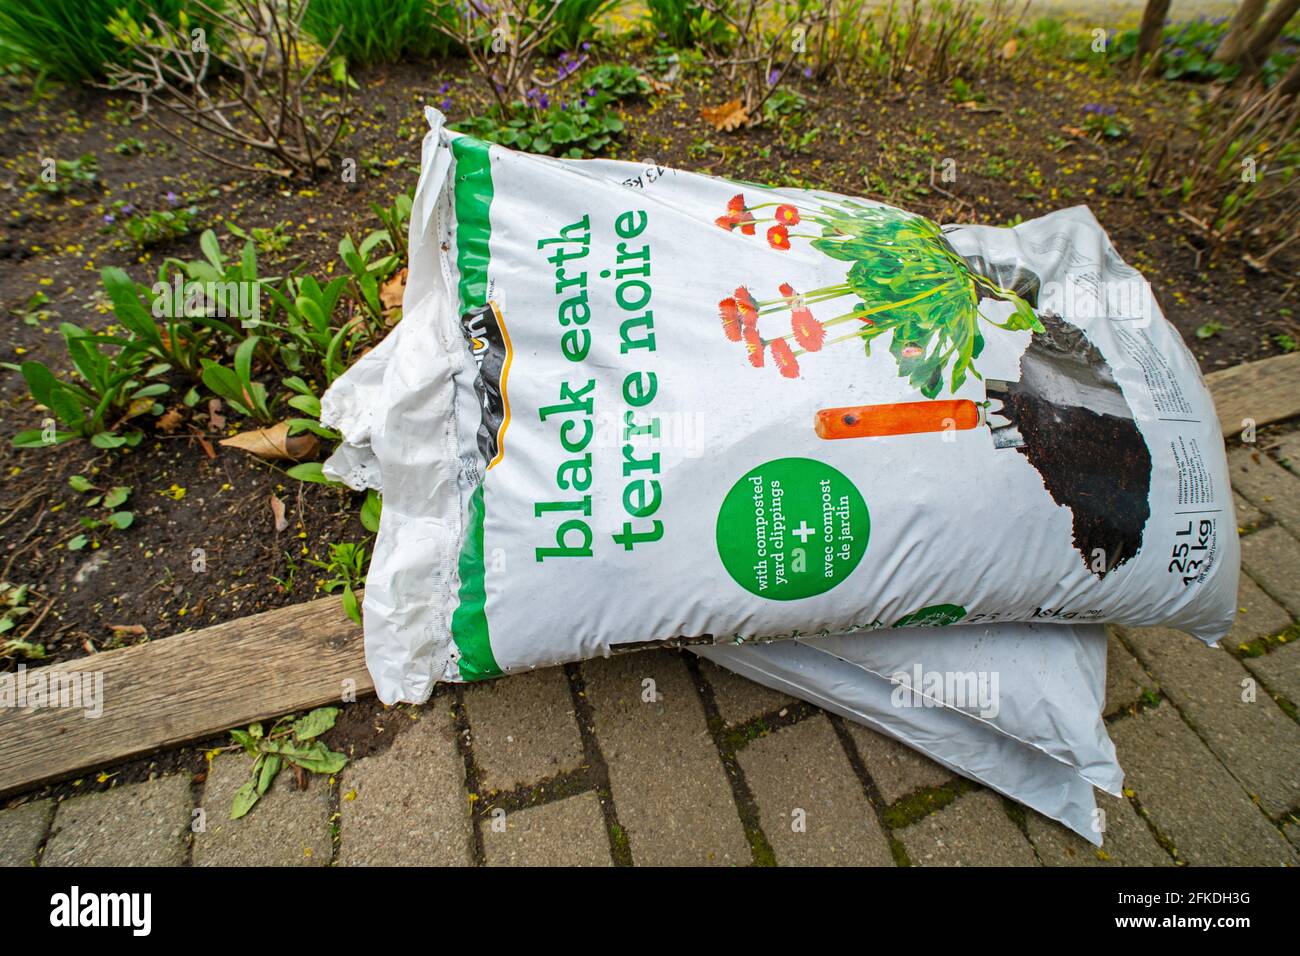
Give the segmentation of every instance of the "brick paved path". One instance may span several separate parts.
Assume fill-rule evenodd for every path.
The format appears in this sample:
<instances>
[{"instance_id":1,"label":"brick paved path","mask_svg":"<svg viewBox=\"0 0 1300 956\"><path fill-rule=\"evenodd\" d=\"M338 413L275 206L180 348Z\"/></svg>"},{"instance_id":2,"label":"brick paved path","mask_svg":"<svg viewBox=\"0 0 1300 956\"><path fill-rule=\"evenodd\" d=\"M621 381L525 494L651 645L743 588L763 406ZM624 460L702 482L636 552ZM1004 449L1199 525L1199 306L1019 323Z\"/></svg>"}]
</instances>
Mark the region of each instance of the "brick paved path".
<instances>
[{"instance_id":1,"label":"brick paved path","mask_svg":"<svg viewBox=\"0 0 1300 956\"><path fill-rule=\"evenodd\" d=\"M285 772L260 804L240 822L227 819L231 797L248 773L247 757L218 755L200 783L181 771L116 786L93 775L0 809L0 863L11 865L141 864L256 865L770 864L1055 865L1297 864L1300 841L1300 626L1300 434L1300 429L1261 440L1262 452L1234 449L1230 455L1244 563L1238 624L1222 649L1210 649L1181 634L1153 629L1116 630L1111 638L1106 715L1127 778L1124 800L1098 794L1108 823L1102 852L1061 827L950 772L886 738L676 651L643 652L466 687L443 686L425 708L402 707L384 726L386 748L355 759L334 779L315 778L300 792Z\"/></svg>"}]
</instances>

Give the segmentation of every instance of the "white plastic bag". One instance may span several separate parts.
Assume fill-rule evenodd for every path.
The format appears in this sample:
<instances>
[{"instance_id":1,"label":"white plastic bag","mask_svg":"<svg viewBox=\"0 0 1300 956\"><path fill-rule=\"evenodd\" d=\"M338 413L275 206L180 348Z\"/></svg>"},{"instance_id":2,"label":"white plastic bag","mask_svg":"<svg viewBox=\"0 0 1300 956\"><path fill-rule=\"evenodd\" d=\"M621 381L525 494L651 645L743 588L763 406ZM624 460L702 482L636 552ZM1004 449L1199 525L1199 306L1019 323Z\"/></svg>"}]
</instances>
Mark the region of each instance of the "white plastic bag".
<instances>
[{"instance_id":1,"label":"white plastic bag","mask_svg":"<svg viewBox=\"0 0 1300 956\"><path fill-rule=\"evenodd\" d=\"M742 185L656 166L560 160L521 154L448 133L433 110L412 219L404 318L379 357L342 377L323 398L323 416L347 441L326 469L355 485L383 483L384 508L364 603L367 657L382 701L426 700L436 680L464 680L609 653L610 649L682 635L731 643L921 624L1102 621L1180 627L1211 643L1228 632L1234 613L1239 554L1219 425L1193 358L1160 313L1144 280L1120 260L1090 212L1077 207L1008 229L938 226L898 209L823 193Z\"/></svg>"},{"instance_id":2,"label":"white plastic bag","mask_svg":"<svg viewBox=\"0 0 1300 956\"><path fill-rule=\"evenodd\" d=\"M938 762L1060 822L1098 846L1104 830L1092 792L1094 785L1118 797L1124 779L1103 720L1107 640L1103 626L1005 624L804 639L745 646L710 645L691 648L694 652L734 672L894 737Z\"/></svg>"}]
</instances>

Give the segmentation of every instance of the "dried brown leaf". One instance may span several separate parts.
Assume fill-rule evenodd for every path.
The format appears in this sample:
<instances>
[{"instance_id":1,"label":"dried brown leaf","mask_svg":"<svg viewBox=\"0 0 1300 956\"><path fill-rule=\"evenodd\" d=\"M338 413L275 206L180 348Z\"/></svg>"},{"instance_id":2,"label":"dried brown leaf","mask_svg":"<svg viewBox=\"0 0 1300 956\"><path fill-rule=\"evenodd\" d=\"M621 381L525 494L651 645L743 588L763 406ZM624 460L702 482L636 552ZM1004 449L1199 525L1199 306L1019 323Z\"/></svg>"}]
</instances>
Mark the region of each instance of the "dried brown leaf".
<instances>
[{"instance_id":1,"label":"dried brown leaf","mask_svg":"<svg viewBox=\"0 0 1300 956\"><path fill-rule=\"evenodd\" d=\"M735 99L714 107L706 107L701 110L701 115L704 120L714 126L715 130L730 132L750 123L751 119L740 99Z\"/></svg>"},{"instance_id":2,"label":"dried brown leaf","mask_svg":"<svg viewBox=\"0 0 1300 956\"><path fill-rule=\"evenodd\" d=\"M275 531L282 532L288 528L289 524L285 516L285 506L283 501L276 494L271 493L269 503L274 519Z\"/></svg>"},{"instance_id":3,"label":"dried brown leaf","mask_svg":"<svg viewBox=\"0 0 1300 956\"><path fill-rule=\"evenodd\" d=\"M319 440L310 433L289 435L289 423L285 421L266 428L260 428L242 432L221 441L222 446L240 449L269 460L290 460L299 461L313 457L319 449Z\"/></svg>"},{"instance_id":4,"label":"dried brown leaf","mask_svg":"<svg viewBox=\"0 0 1300 956\"><path fill-rule=\"evenodd\" d=\"M208 417L210 430L214 432L221 432L225 430L227 422L225 416L221 413L222 403L220 399L213 398L208 401Z\"/></svg>"},{"instance_id":5,"label":"dried brown leaf","mask_svg":"<svg viewBox=\"0 0 1300 956\"><path fill-rule=\"evenodd\" d=\"M175 407L168 410L157 419L156 428L160 431L166 434L172 434L182 425L182 414L180 409Z\"/></svg>"}]
</instances>

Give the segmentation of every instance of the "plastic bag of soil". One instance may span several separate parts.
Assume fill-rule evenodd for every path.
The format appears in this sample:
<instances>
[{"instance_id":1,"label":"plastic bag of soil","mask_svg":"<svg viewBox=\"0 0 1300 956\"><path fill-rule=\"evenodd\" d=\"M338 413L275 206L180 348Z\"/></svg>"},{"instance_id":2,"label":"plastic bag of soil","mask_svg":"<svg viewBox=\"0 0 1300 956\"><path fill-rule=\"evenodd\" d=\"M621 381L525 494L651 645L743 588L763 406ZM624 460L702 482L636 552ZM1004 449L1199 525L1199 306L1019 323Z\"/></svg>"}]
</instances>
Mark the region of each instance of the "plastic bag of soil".
<instances>
[{"instance_id":1,"label":"plastic bag of soil","mask_svg":"<svg viewBox=\"0 0 1300 956\"><path fill-rule=\"evenodd\" d=\"M432 110L410 232L410 268L399 328L325 394L322 416L347 442L326 469L354 485L383 484L384 508L364 600L367 657L382 701L427 699L435 681L478 679L675 638L735 643L926 624L1112 622L1179 627L1213 643L1231 628L1240 558L1219 424L1195 363L1138 273L1123 263L1088 210L1073 208L1007 229L939 225L897 208L823 192L744 185L649 164L565 161L518 153L446 132Z\"/></svg>"},{"instance_id":2,"label":"plastic bag of soil","mask_svg":"<svg viewBox=\"0 0 1300 956\"><path fill-rule=\"evenodd\" d=\"M1119 797L1124 779L1103 721L1107 644L1104 627L1011 623L792 640L745 646L693 646L692 651L734 672L893 737L957 773L977 781L1061 823L1100 847L1106 820L1096 809L1094 786Z\"/></svg>"}]
</instances>

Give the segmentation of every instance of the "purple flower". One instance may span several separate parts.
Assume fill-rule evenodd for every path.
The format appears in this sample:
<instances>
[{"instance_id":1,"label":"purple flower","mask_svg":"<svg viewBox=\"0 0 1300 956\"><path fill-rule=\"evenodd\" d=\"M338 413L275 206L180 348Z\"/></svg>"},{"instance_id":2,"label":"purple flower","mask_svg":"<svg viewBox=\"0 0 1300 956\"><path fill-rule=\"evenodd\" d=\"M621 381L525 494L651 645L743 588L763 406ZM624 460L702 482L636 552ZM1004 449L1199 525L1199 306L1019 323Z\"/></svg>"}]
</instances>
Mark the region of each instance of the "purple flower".
<instances>
[{"instance_id":1,"label":"purple flower","mask_svg":"<svg viewBox=\"0 0 1300 956\"><path fill-rule=\"evenodd\" d=\"M166 201L171 205L175 206L178 201L178 197L174 192L170 191L165 196Z\"/></svg>"},{"instance_id":2,"label":"purple flower","mask_svg":"<svg viewBox=\"0 0 1300 956\"><path fill-rule=\"evenodd\" d=\"M452 106L452 102L450 98L444 98L439 104L439 108L444 111L449 110Z\"/></svg>"},{"instance_id":3,"label":"purple flower","mask_svg":"<svg viewBox=\"0 0 1300 956\"><path fill-rule=\"evenodd\" d=\"M590 50L591 44L588 42L583 42L581 45L581 50L585 52Z\"/></svg>"},{"instance_id":4,"label":"purple flower","mask_svg":"<svg viewBox=\"0 0 1300 956\"><path fill-rule=\"evenodd\" d=\"M781 79L781 72L779 69L773 68L769 73L767 80L770 86L774 86Z\"/></svg>"},{"instance_id":5,"label":"purple flower","mask_svg":"<svg viewBox=\"0 0 1300 956\"><path fill-rule=\"evenodd\" d=\"M804 78L812 78L813 72L810 66L804 68L803 73Z\"/></svg>"},{"instance_id":6,"label":"purple flower","mask_svg":"<svg viewBox=\"0 0 1300 956\"><path fill-rule=\"evenodd\" d=\"M103 217L103 222L110 225L115 222L116 217L111 213L106 213Z\"/></svg>"},{"instance_id":7,"label":"purple flower","mask_svg":"<svg viewBox=\"0 0 1300 956\"><path fill-rule=\"evenodd\" d=\"M445 82L438 88L437 92L440 94L446 94L449 90L450 86L449 82Z\"/></svg>"},{"instance_id":8,"label":"purple flower","mask_svg":"<svg viewBox=\"0 0 1300 956\"><path fill-rule=\"evenodd\" d=\"M120 211L126 216L130 216L134 214L137 208L132 204L128 203L121 207Z\"/></svg>"}]
</instances>

